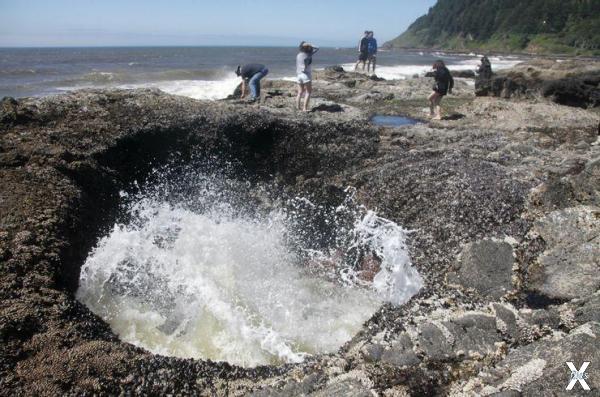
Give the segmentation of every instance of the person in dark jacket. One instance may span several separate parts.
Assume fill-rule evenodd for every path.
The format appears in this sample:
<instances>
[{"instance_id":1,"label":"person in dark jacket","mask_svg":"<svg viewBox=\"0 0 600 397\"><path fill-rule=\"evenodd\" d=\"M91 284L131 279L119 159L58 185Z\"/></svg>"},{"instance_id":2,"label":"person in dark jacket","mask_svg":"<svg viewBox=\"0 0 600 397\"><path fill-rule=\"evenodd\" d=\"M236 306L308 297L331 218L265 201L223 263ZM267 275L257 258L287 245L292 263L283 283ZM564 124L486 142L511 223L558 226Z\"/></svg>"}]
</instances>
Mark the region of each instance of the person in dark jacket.
<instances>
[{"instance_id":1,"label":"person in dark jacket","mask_svg":"<svg viewBox=\"0 0 600 397\"><path fill-rule=\"evenodd\" d=\"M433 76L435 80L432 93L429 97L430 107L430 114L433 119L438 120L442 120L441 110L441 106L440 106L442 98L449 93L451 93L454 85L453 79L449 71L442 60L437 60L433 65Z\"/></svg>"},{"instance_id":2,"label":"person in dark jacket","mask_svg":"<svg viewBox=\"0 0 600 397\"><path fill-rule=\"evenodd\" d=\"M475 80L475 96L487 96L491 88L492 82L491 80L493 75L491 63L486 55L481 58L481 63L477 70L477 76Z\"/></svg>"},{"instance_id":3,"label":"person in dark jacket","mask_svg":"<svg viewBox=\"0 0 600 397\"><path fill-rule=\"evenodd\" d=\"M265 77L268 73L268 69L262 64L247 64L245 65L239 65L236 70L236 75L242 78L241 98L245 98L247 91L247 86L249 85L251 96L251 101L255 101L260 98L260 80Z\"/></svg>"},{"instance_id":4,"label":"person in dark jacket","mask_svg":"<svg viewBox=\"0 0 600 397\"><path fill-rule=\"evenodd\" d=\"M477 72L480 77L484 79L490 79L492 76L492 67L488 57L484 55L481 59L481 63L478 68Z\"/></svg>"}]
</instances>

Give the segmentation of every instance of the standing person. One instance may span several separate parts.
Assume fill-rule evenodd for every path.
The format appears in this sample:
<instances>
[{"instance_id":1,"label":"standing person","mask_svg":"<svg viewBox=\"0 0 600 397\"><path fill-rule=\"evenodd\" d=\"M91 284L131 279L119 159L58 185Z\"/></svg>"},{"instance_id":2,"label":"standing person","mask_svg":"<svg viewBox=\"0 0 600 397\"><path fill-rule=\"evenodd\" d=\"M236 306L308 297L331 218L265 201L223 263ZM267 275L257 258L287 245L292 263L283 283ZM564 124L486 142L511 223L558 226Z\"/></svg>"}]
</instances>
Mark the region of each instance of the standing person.
<instances>
[{"instance_id":1,"label":"standing person","mask_svg":"<svg viewBox=\"0 0 600 397\"><path fill-rule=\"evenodd\" d=\"M319 48L309 43L302 41L299 46L299 52L296 58L296 65L298 88L298 92L296 102L297 109L307 112L312 91L312 57L319 49ZM303 96L304 98L303 106L301 103Z\"/></svg>"},{"instance_id":2,"label":"standing person","mask_svg":"<svg viewBox=\"0 0 600 397\"><path fill-rule=\"evenodd\" d=\"M452 76L442 60L437 60L433 65L433 77L435 78L435 82L432 93L429 97L430 105L430 116L435 120L442 120L441 112L441 108L440 104L443 97L452 91L454 83Z\"/></svg>"},{"instance_id":3,"label":"standing person","mask_svg":"<svg viewBox=\"0 0 600 397\"><path fill-rule=\"evenodd\" d=\"M491 78L493 73L492 72L492 67L488 57L484 55L481 59L481 62L477 70L478 73L482 78L487 79Z\"/></svg>"},{"instance_id":4,"label":"standing person","mask_svg":"<svg viewBox=\"0 0 600 397\"><path fill-rule=\"evenodd\" d=\"M368 36L367 45L367 60L368 58L367 73L372 66L372 72L375 73L376 65L376 57L378 49L377 41L374 37L374 32L370 31Z\"/></svg>"},{"instance_id":5,"label":"standing person","mask_svg":"<svg viewBox=\"0 0 600 397\"><path fill-rule=\"evenodd\" d=\"M360 39L358 47L359 55L358 61L357 62L355 66L355 72L358 71L358 67L361 62L362 64L362 68L363 72L365 69L365 65L368 58L368 47L369 31L365 31L364 36Z\"/></svg>"},{"instance_id":6,"label":"standing person","mask_svg":"<svg viewBox=\"0 0 600 397\"><path fill-rule=\"evenodd\" d=\"M491 80L493 75L491 63L486 55L481 58L481 63L477 70L477 76L475 80L475 96L487 96L491 88Z\"/></svg>"},{"instance_id":7,"label":"standing person","mask_svg":"<svg viewBox=\"0 0 600 397\"><path fill-rule=\"evenodd\" d=\"M247 64L245 65L238 65L236 71L236 75L242 78L241 98L245 98L247 91L247 86L249 85L251 96L251 101L255 101L260 98L260 80L265 77L268 73L268 69L262 64Z\"/></svg>"}]
</instances>

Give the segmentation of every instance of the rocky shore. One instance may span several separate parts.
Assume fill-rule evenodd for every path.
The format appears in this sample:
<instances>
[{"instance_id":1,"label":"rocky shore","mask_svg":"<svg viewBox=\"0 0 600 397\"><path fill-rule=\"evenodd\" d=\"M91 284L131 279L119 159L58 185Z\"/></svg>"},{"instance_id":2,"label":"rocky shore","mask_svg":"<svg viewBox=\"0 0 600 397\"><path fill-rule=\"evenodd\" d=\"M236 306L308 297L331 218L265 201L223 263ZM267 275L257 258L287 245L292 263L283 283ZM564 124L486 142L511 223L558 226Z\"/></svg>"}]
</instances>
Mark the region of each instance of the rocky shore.
<instances>
[{"instance_id":1,"label":"rocky shore","mask_svg":"<svg viewBox=\"0 0 600 397\"><path fill-rule=\"evenodd\" d=\"M265 97L261 104L249 104L234 98L215 102L203 102L150 90L86 90L48 98L2 99L0 113L0 395L162 395L349 396L488 395L503 396L564 395L570 376L566 360L578 367L590 361L587 382L597 394L600 381L600 153L597 62L548 64L548 60L517 66L514 70L496 75L487 96L475 96L473 79L457 78L454 94L444 99L446 117L440 121L427 121L426 99L432 80L421 77L400 81L387 81L332 68L317 73L312 113L293 112L294 83L270 80L264 84ZM413 232L410 241L411 258L426 282L422 291L400 308L385 304L338 353L311 357L303 363L245 369L222 363L158 356L120 341L107 325L74 298L81 265L92 247L114 222L122 191L176 153L182 160L200 154L237 159L258 178L273 178L291 192L310 193L332 202L346 186L356 187L358 201ZM395 128L372 125L372 115L398 115L413 117L420 123ZM578 384L571 395L583 392Z\"/></svg>"}]
</instances>

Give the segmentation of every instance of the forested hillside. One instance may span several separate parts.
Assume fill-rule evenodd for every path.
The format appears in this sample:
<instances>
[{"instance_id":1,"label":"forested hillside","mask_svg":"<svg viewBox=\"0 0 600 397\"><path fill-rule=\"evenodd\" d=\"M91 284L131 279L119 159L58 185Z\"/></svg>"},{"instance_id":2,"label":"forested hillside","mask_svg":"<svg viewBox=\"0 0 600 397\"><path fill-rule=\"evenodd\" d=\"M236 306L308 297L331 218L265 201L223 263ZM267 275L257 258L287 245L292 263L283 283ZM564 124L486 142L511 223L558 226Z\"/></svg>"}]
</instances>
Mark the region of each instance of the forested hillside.
<instances>
[{"instance_id":1,"label":"forested hillside","mask_svg":"<svg viewBox=\"0 0 600 397\"><path fill-rule=\"evenodd\" d=\"M600 54L600 0L439 0L436 5L429 10L428 14L417 19L402 35L386 44L387 47L410 48L475 49L503 51L520 51L536 53Z\"/></svg>"}]
</instances>

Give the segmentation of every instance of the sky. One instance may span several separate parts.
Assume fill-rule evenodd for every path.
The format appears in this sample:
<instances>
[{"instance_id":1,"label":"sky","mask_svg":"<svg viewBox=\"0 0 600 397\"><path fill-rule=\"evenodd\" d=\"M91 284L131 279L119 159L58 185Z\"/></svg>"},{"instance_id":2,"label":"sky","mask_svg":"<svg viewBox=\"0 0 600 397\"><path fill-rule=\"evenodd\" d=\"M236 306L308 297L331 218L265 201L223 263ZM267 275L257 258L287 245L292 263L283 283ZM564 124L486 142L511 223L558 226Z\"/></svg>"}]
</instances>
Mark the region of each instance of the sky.
<instances>
[{"instance_id":1,"label":"sky","mask_svg":"<svg viewBox=\"0 0 600 397\"><path fill-rule=\"evenodd\" d=\"M382 43L399 35L417 18L426 13L437 0L188 0L0 0L0 47L73 46L192 46L221 45L295 46L301 40L312 41L322 46L353 46L364 30L373 30L378 41Z\"/></svg>"}]
</instances>

